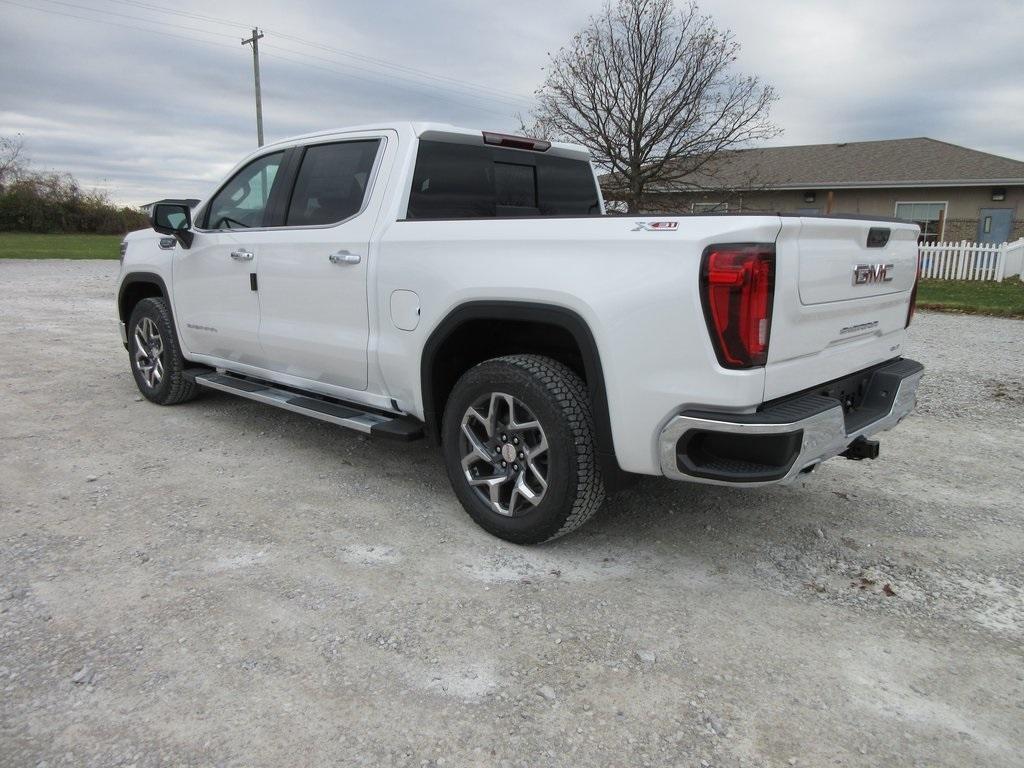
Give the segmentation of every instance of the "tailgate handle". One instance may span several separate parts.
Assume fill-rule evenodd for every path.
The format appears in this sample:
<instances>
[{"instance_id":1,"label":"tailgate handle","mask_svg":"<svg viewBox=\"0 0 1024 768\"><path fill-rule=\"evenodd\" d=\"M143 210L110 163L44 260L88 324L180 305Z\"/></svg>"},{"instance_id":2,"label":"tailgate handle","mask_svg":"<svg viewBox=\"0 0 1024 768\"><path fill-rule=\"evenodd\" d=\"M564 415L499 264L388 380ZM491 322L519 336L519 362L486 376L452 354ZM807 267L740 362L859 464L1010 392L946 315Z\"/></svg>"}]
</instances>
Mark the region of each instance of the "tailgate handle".
<instances>
[{"instance_id":1,"label":"tailgate handle","mask_svg":"<svg viewBox=\"0 0 1024 768\"><path fill-rule=\"evenodd\" d=\"M876 227L871 227L868 233L866 246L869 248L881 248L886 245L890 237L891 232L890 228Z\"/></svg>"}]
</instances>

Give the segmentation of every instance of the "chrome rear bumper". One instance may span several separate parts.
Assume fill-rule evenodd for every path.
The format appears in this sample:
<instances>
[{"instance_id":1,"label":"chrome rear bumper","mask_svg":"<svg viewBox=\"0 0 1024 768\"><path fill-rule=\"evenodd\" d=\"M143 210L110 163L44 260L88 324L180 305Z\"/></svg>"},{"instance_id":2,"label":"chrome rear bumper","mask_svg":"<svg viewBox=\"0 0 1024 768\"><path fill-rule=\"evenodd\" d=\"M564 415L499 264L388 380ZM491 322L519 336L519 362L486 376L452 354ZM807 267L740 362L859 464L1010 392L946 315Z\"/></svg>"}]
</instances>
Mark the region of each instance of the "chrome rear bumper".
<instances>
[{"instance_id":1,"label":"chrome rear bumper","mask_svg":"<svg viewBox=\"0 0 1024 768\"><path fill-rule=\"evenodd\" d=\"M787 400L752 414L739 414L687 411L671 419L660 433L659 447L661 468L665 476L674 479L723 485L759 486L792 482L798 476L823 461L843 453L855 440L892 428L914 409L919 384L924 372L923 365L911 360L900 359L863 373L871 378L860 407L847 413L838 399L814 392Z\"/></svg>"}]
</instances>

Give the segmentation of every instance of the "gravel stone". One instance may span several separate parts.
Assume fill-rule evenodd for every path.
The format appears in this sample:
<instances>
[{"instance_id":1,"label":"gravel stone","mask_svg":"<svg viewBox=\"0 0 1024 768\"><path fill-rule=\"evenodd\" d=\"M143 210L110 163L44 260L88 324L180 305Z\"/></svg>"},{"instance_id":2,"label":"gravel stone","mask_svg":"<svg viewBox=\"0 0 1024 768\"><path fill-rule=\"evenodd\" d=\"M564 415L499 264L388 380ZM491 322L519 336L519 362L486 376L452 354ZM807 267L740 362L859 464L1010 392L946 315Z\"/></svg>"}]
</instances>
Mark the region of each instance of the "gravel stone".
<instances>
[{"instance_id":1,"label":"gravel stone","mask_svg":"<svg viewBox=\"0 0 1024 768\"><path fill-rule=\"evenodd\" d=\"M215 392L169 409L140 401L111 313L118 262L0 260L0 609L0 763L13 766L311 765L448 766L708 766L738 768L781 766L884 765L888 768L1018 768L1023 750L1020 649L1024 646L1024 506L1020 502L1024 412L1024 322L918 312L903 353L927 364L917 412L882 439L879 461L832 460L790 488L729 489L645 478L612 497L583 530L542 547L516 547L489 537L471 522L453 497L435 447L364 439L337 427ZM83 489L89 471L106 481ZM638 654L657 652L653 668Z\"/></svg>"},{"instance_id":2,"label":"gravel stone","mask_svg":"<svg viewBox=\"0 0 1024 768\"><path fill-rule=\"evenodd\" d=\"M83 666L71 677L71 682L77 684L90 684L94 681L95 673L89 666Z\"/></svg>"}]
</instances>

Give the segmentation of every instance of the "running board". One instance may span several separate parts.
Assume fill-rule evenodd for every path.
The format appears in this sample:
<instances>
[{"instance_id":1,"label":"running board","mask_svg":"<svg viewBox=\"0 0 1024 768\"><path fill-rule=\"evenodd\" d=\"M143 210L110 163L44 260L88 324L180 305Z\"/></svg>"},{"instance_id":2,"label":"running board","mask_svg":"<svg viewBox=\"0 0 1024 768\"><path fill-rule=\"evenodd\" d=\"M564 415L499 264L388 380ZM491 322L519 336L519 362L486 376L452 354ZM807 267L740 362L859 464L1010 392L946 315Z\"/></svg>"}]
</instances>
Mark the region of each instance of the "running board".
<instances>
[{"instance_id":1,"label":"running board","mask_svg":"<svg viewBox=\"0 0 1024 768\"><path fill-rule=\"evenodd\" d=\"M423 425L410 417L393 416L362 410L357 406L345 404L338 401L303 395L262 382L230 374L204 371L193 375L194 381L202 386L236 395L358 431L365 434L407 441L415 440L423 436Z\"/></svg>"}]
</instances>

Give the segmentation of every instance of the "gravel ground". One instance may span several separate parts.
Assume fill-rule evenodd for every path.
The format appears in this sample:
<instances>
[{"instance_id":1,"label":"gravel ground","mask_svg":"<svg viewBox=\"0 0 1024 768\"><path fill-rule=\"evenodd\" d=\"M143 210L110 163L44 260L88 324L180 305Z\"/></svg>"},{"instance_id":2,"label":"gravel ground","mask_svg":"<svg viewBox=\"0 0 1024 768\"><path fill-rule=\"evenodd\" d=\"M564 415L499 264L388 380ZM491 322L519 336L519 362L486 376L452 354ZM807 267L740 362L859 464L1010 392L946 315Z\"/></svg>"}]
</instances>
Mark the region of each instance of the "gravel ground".
<instances>
[{"instance_id":1,"label":"gravel ground","mask_svg":"<svg viewBox=\"0 0 1024 768\"><path fill-rule=\"evenodd\" d=\"M472 524L449 491L438 453L428 445L378 442L285 412L215 393L174 409L140 402L117 337L111 298L116 262L0 262L0 763L6 766L626 766L1019 766L1024 748L1024 505L1024 322L919 313L907 353L928 365L919 412L883 439L881 462L831 461L799 487L740 491L647 480L613 499L582 531L549 545L525 550L493 539Z\"/></svg>"}]
</instances>

